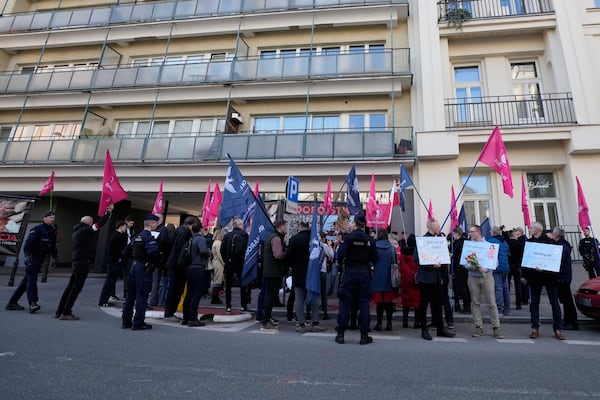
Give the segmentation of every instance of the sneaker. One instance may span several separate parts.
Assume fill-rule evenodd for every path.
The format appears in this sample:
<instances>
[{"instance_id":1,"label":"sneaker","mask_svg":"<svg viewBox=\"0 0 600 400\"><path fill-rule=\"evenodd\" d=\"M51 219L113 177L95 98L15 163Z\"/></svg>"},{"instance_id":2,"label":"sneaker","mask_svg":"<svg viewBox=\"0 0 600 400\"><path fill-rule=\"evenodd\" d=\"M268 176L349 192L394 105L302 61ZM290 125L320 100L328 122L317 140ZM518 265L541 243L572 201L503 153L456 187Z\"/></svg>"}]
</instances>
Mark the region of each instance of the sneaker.
<instances>
[{"instance_id":1,"label":"sneaker","mask_svg":"<svg viewBox=\"0 0 600 400\"><path fill-rule=\"evenodd\" d=\"M267 322L261 326L260 331L278 331L278 327L274 325L271 322Z\"/></svg>"},{"instance_id":2,"label":"sneaker","mask_svg":"<svg viewBox=\"0 0 600 400\"><path fill-rule=\"evenodd\" d=\"M250 312L250 309L247 307L241 307L240 310L242 312Z\"/></svg>"},{"instance_id":3,"label":"sneaker","mask_svg":"<svg viewBox=\"0 0 600 400\"><path fill-rule=\"evenodd\" d=\"M59 320L68 321L75 321L80 319L80 318L72 314L62 314Z\"/></svg>"},{"instance_id":4,"label":"sneaker","mask_svg":"<svg viewBox=\"0 0 600 400\"><path fill-rule=\"evenodd\" d=\"M116 296L110 296L109 299L109 301L122 301L122 299Z\"/></svg>"},{"instance_id":5,"label":"sneaker","mask_svg":"<svg viewBox=\"0 0 600 400\"><path fill-rule=\"evenodd\" d=\"M493 328L493 332L494 338L499 339L504 339L504 335L502 333L499 328Z\"/></svg>"},{"instance_id":6,"label":"sneaker","mask_svg":"<svg viewBox=\"0 0 600 400\"><path fill-rule=\"evenodd\" d=\"M326 328L319 324L317 324L313 323L310 328L310 331L313 332L323 332L327 330Z\"/></svg>"},{"instance_id":7,"label":"sneaker","mask_svg":"<svg viewBox=\"0 0 600 400\"><path fill-rule=\"evenodd\" d=\"M287 319L287 322L290 324L297 324L297 319L295 318L291 318L293 319Z\"/></svg>"},{"instance_id":8,"label":"sneaker","mask_svg":"<svg viewBox=\"0 0 600 400\"><path fill-rule=\"evenodd\" d=\"M169 322L176 323L180 323L182 319L174 315L169 317L164 318L164 321Z\"/></svg>"},{"instance_id":9,"label":"sneaker","mask_svg":"<svg viewBox=\"0 0 600 400\"><path fill-rule=\"evenodd\" d=\"M24 310L25 308L21 306L17 303L13 303L11 304L7 304L5 308L7 310L17 311Z\"/></svg>"},{"instance_id":10,"label":"sneaker","mask_svg":"<svg viewBox=\"0 0 600 400\"><path fill-rule=\"evenodd\" d=\"M474 333L473 332L472 337L478 337L485 336L485 334L483 328L479 327L476 327Z\"/></svg>"},{"instance_id":11,"label":"sneaker","mask_svg":"<svg viewBox=\"0 0 600 400\"><path fill-rule=\"evenodd\" d=\"M148 330L152 329L152 325L144 323L143 325L138 326L134 326L133 325L132 330Z\"/></svg>"},{"instance_id":12,"label":"sneaker","mask_svg":"<svg viewBox=\"0 0 600 400\"><path fill-rule=\"evenodd\" d=\"M195 321L191 321L186 325L189 327L202 327L206 325L204 322L197 320Z\"/></svg>"},{"instance_id":13,"label":"sneaker","mask_svg":"<svg viewBox=\"0 0 600 400\"><path fill-rule=\"evenodd\" d=\"M455 329L455 325L452 323L448 323L447 326L448 329Z\"/></svg>"},{"instance_id":14,"label":"sneaker","mask_svg":"<svg viewBox=\"0 0 600 400\"><path fill-rule=\"evenodd\" d=\"M270 321L273 325L278 326L280 322L279 320L273 317L271 317Z\"/></svg>"},{"instance_id":15,"label":"sneaker","mask_svg":"<svg viewBox=\"0 0 600 400\"><path fill-rule=\"evenodd\" d=\"M113 307L113 304L109 303L101 303L103 304L99 304L99 307L107 308L109 307Z\"/></svg>"},{"instance_id":16,"label":"sneaker","mask_svg":"<svg viewBox=\"0 0 600 400\"><path fill-rule=\"evenodd\" d=\"M302 334L306 332L306 326L305 324L301 324L297 327L295 328L296 332L302 333Z\"/></svg>"},{"instance_id":17,"label":"sneaker","mask_svg":"<svg viewBox=\"0 0 600 400\"><path fill-rule=\"evenodd\" d=\"M34 313L40 310L42 308L36 303L34 303L30 305L29 310L30 313Z\"/></svg>"},{"instance_id":18,"label":"sneaker","mask_svg":"<svg viewBox=\"0 0 600 400\"><path fill-rule=\"evenodd\" d=\"M227 313L231 313L232 312L232 308L231 307L227 307L226 310Z\"/></svg>"}]
</instances>

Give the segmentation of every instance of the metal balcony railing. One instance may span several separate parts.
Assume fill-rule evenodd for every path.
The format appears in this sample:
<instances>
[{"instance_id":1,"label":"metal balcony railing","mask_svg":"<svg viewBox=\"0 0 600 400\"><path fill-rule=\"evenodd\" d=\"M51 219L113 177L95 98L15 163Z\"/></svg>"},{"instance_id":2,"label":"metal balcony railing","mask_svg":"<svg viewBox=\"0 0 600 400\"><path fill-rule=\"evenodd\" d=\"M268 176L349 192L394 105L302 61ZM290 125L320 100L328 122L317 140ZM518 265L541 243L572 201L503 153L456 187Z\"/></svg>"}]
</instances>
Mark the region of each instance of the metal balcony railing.
<instances>
[{"instance_id":1,"label":"metal balcony railing","mask_svg":"<svg viewBox=\"0 0 600 400\"><path fill-rule=\"evenodd\" d=\"M182 0L174 1L151 2L138 4L128 4L108 7L81 8L9 15L0 17L0 33L11 33L29 31L67 29L77 27L95 27L129 23L166 21L240 14L262 13L288 10L326 8L333 7L396 4L407 4L407 0Z\"/></svg>"},{"instance_id":2,"label":"metal balcony railing","mask_svg":"<svg viewBox=\"0 0 600 400\"><path fill-rule=\"evenodd\" d=\"M172 65L140 66L106 66L93 70L65 70L24 74L19 72L0 73L0 94L11 94L55 91L109 89L114 88L175 86L252 81L271 81L336 78L358 76L389 75L410 75L410 49L402 49L390 49L379 52L329 55L315 55L264 59L252 58L242 58L230 60Z\"/></svg>"},{"instance_id":3,"label":"metal balcony railing","mask_svg":"<svg viewBox=\"0 0 600 400\"><path fill-rule=\"evenodd\" d=\"M0 152L1 162L7 164L39 163L90 162L103 162L106 150L110 150L113 160L124 162L144 162L162 161L177 162L226 160L228 153L237 160L322 159L328 160L351 159L391 158L398 156L412 156L413 131L411 127L389 128L366 131L287 131L279 133L227 134L155 136L151 137L108 137L84 139L8 141L0 142Z\"/></svg>"},{"instance_id":4,"label":"metal balcony railing","mask_svg":"<svg viewBox=\"0 0 600 400\"><path fill-rule=\"evenodd\" d=\"M479 97L447 99L445 105L447 128L492 127L496 125L505 126L546 126L570 124L577 124L571 93L547 93L543 94Z\"/></svg>"},{"instance_id":5,"label":"metal balcony railing","mask_svg":"<svg viewBox=\"0 0 600 400\"><path fill-rule=\"evenodd\" d=\"M499 18L540 14L551 13L555 11L551 0L445 0L438 2L438 14L440 22L451 22L457 13L461 13L463 22L472 19L482 19Z\"/></svg>"}]
</instances>

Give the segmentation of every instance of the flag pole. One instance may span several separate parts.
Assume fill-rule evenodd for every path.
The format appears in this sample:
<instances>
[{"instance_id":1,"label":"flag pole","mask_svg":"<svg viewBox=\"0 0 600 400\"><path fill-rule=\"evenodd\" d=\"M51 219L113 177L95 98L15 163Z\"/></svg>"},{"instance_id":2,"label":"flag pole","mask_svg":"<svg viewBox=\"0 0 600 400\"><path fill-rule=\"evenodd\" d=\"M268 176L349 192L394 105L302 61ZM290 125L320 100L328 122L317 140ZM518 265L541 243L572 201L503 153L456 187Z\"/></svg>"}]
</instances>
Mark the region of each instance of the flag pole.
<instances>
[{"instance_id":1,"label":"flag pole","mask_svg":"<svg viewBox=\"0 0 600 400\"><path fill-rule=\"evenodd\" d=\"M346 187L346 182L344 179L344 182L335 197L336 201L338 200L340 195L344 189L345 185ZM325 219L323 221L323 228L327 222L330 215L331 214L327 214L325 217ZM316 198L315 196L315 200L316 202Z\"/></svg>"},{"instance_id":2,"label":"flag pole","mask_svg":"<svg viewBox=\"0 0 600 400\"><path fill-rule=\"evenodd\" d=\"M456 205L462 194L469 180L472 176L479 162L479 158L478 158L475 164L472 168L464 183L462 187L451 206L450 210L444 220L441 226L440 230L442 230L447 222L452 212L452 210Z\"/></svg>"},{"instance_id":3,"label":"flag pole","mask_svg":"<svg viewBox=\"0 0 600 400\"><path fill-rule=\"evenodd\" d=\"M49 210L50 210L54 209L52 208L53 198L53 191L50 191L50 203Z\"/></svg>"}]
</instances>

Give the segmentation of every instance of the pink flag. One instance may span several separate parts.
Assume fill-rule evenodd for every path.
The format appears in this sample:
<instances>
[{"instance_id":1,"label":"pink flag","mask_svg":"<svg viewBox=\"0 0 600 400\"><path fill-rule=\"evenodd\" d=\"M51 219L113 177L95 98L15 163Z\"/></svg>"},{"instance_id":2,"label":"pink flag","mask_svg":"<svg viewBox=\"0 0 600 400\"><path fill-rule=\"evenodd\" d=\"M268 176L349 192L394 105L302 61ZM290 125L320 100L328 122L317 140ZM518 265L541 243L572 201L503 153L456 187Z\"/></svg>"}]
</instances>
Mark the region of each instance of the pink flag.
<instances>
[{"instance_id":1,"label":"pink flag","mask_svg":"<svg viewBox=\"0 0 600 400\"><path fill-rule=\"evenodd\" d=\"M325 210L325 215L329 215L333 207L332 203L331 182L331 178L329 177L325 196L323 205Z\"/></svg>"},{"instance_id":2,"label":"pink flag","mask_svg":"<svg viewBox=\"0 0 600 400\"><path fill-rule=\"evenodd\" d=\"M524 175L522 173L522 210L524 222L524 225L528 228L530 228L531 224L531 220L528 203L527 194L527 190L526 188Z\"/></svg>"},{"instance_id":3,"label":"pink flag","mask_svg":"<svg viewBox=\"0 0 600 400\"><path fill-rule=\"evenodd\" d=\"M209 181L206 194L204 200L202 208L202 224L204 227L208 226L211 197L211 180L209 180Z\"/></svg>"},{"instance_id":4,"label":"pink flag","mask_svg":"<svg viewBox=\"0 0 600 400\"><path fill-rule=\"evenodd\" d=\"M161 179L160 183L159 188L152 211L153 214L163 213L164 209L163 194L163 182Z\"/></svg>"},{"instance_id":5,"label":"pink flag","mask_svg":"<svg viewBox=\"0 0 600 400\"><path fill-rule=\"evenodd\" d=\"M43 186L40 192L39 191L39 196L42 196L47 193L54 190L54 177L55 173L56 172L52 171L50 176Z\"/></svg>"},{"instance_id":6,"label":"pink flag","mask_svg":"<svg viewBox=\"0 0 600 400\"><path fill-rule=\"evenodd\" d=\"M122 187L117 176L109 152L107 149L104 167L104 172L101 196L99 206L98 215L103 216L106 212L107 208L112 204L115 204L129 197Z\"/></svg>"},{"instance_id":7,"label":"pink flag","mask_svg":"<svg viewBox=\"0 0 600 400\"><path fill-rule=\"evenodd\" d=\"M209 208L209 213L208 226L212 227L216 225L217 220L219 213L219 209L221 205L222 201L222 196L220 188L218 182L217 182L213 193Z\"/></svg>"},{"instance_id":8,"label":"pink flag","mask_svg":"<svg viewBox=\"0 0 600 400\"><path fill-rule=\"evenodd\" d=\"M589 215L589 208L578 177L576 177L577 185L578 209L579 223L583 231L589 226L591 226L591 221Z\"/></svg>"},{"instance_id":9,"label":"pink flag","mask_svg":"<svg viewBox=\"0 0 600 400\"><path fill-rule=\"evenodd\" d=\"M257 199L259 195L259 181L257 180L255 185L254 194L254 195Z\"/></svg>"},{"instance_id":10,"label":"pink flag","mask_svg":"<svg viewBox=\"0 0 600 400\"><path fill-rule=\"evenodd\" d=\"M432 220L435 219L434 213L433 211L432 202L431 198L430 198L428 210L428 220Z\"/></svg>"},{"instance_id":11,"label":"pink flag","mask_svg":"<svg viewBox=\"0 0 600 400\"><path fill-rule=\"evenodd\" d=\"M512 178L509 161L507 157L506 149L504 145L499 127L497 125L493 131L483 149L478 159L478 160L489 166L501 175L503 184L504 193L512 198L514 196Z\"/></svg>"},{"instance_id":12,"label":"pink flag","mask_svg":"<svg viewBox=\"0 0 600 400\"><path fill-rule=\"evenodd\" d=\"M459 225L458 214L456 204L456 200L454 187L452 184L451 189L451 210L450 214L451 222L451 231L452 231Z\"/></svg>"}]
</instances>

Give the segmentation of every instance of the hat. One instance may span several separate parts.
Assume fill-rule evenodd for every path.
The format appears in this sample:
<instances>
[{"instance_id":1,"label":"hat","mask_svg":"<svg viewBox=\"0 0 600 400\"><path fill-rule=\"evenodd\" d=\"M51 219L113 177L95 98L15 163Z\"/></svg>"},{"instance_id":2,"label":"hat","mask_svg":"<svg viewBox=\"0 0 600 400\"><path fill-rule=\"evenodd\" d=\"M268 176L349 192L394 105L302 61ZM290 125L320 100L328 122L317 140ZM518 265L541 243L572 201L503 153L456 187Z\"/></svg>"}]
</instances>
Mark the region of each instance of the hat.
<instances>
[{"instance_id":1,"label":"hat","mask_svg":"<svg viewBox=\"0 0 600 400\"><path fill-rule=\"evenodd\" d=\"M356 215L354 219L355 222L364 223L362 224L366 223L366 221L365 214L361 213L360 213Z\"/></svg>"},{"instance_id":2,"label":"hat","mask_svg":"<svg viewBox=\"0 0 600 400\"><path fill-rule=\"evenodd\" d=\"M49 212L45 213L43 217L45 218L50 216L54 216L56 215L55 212L51 211L47 211Z\"/></svg>"},{"instance_id":3,"label":"hat","mask_svg":"<svg viewBox=\"0 0 600 400\"><path fill-rule=\"evenodd\" d=\"M151 213L146 213L144 216L144 221L159 221L159 217Z\"/></svg>"}]
</instances>

